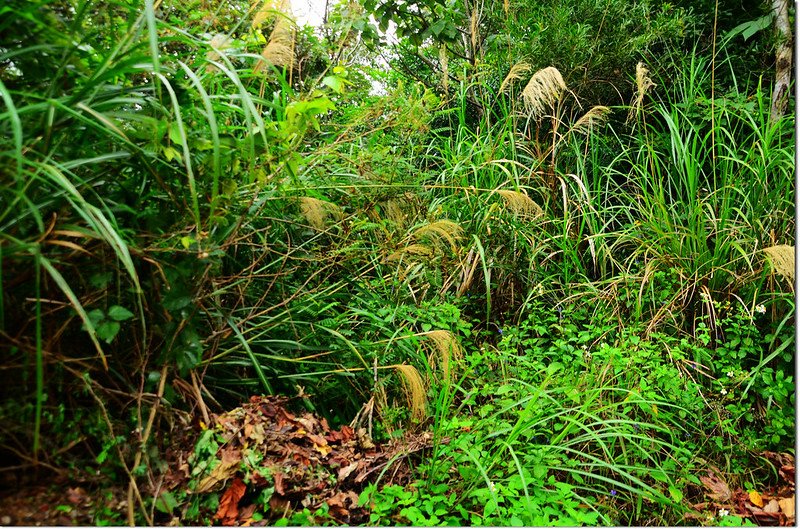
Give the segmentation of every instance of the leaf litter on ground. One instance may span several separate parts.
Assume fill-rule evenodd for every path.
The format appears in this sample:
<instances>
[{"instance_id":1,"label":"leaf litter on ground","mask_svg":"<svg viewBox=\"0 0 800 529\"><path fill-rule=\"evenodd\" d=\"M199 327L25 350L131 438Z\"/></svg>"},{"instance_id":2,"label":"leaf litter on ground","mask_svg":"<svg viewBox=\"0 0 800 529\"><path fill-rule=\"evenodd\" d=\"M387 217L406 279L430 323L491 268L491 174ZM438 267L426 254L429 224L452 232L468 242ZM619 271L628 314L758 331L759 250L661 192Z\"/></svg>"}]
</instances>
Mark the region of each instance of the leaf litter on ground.
<instances>
[{"instance_id":1,"label":"leaf litter on ground","mask_svg":"<svg viewBox=\"0 0 800 529\"><path fill-rule=\"evenodd\" d=\"M688 520L702 520L708 518L704 513L711 511L713 517L724 512L747 519L760 526L792 526L796 525L795 508L795 459L791 454L765 451L760 454L775 468L780 479L778 484L762 491L752 490L747 491L737 487L733 492L719 470L713 466L706 470L706 476L699 476L699 480L703 484L705 497L712 501L698 503L691 506L693 510L684 517Z\"/></svg>"},{"instance_id":2,"label":"leaf litter on ground","mask_svg":"<svg viewBox=\"0 0 800 529\"><path fill-rule=\"evenodd\" d=\"M366 486L381 477L384 484L408 482L408 456L431 447L430 433L410 434L382 445L375 444L363 430L345 425L337 429L331 428L326 419L307 412L296 414L287 409L289 397L253 396L243 406L213 417L211 425L195 440L194 449L177 454L165 482L166 490L197 494L221 493L214 520L225 526L244 525L250 526L265 525L306 507L312 513L324 506L330 516L338 522L353 525L367 522L369 514L366 506L358 506L359 494ZM197 521L182 519L181 524Z\"/></svg>"}]
</instances>

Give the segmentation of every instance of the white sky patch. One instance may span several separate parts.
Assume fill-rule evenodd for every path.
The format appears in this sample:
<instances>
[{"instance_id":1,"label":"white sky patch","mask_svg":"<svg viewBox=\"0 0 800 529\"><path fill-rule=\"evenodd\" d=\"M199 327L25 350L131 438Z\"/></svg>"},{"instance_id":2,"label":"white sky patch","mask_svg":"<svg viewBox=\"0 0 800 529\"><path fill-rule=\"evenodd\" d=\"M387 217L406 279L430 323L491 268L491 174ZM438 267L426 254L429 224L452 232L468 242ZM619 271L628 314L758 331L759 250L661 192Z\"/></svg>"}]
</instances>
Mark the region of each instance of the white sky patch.
<instances>
[{"instance_id":1,"label":"white sky patch","mask_svg":"<svg viewBox=\"0 0 800 529\"><path fill-rule=\"evenodd\" d=\"M307 25L318 28L322 25L325 15L326 6L331 10L340 0L290 0L292 13L299 27ZM390 46L398 41L395 31L396 27L395 23L391 21L387 30L383 37L387 45ZM386 88L382 82L373 79L371 82L372 86L371 94L375 95L379 94L382 95L386 93ZM385 57L380 56L378 62L383 64L387 70L389 66ZM372 21L377 26L376 22L373 17Z\"/></svg>"},{"instance_id":2,"label":"white sky patch","mask_svg":"<svg viewBox=\"0 0 800 529\"><path fill-rule=\"evenodd\" d=\"M319 27L322 23L324 18L326 5L326 0L291 0L292 11L299 26L308 25L315 27ZM331 0L332 5L336 0Z\"/></svg>"}]
</instances>

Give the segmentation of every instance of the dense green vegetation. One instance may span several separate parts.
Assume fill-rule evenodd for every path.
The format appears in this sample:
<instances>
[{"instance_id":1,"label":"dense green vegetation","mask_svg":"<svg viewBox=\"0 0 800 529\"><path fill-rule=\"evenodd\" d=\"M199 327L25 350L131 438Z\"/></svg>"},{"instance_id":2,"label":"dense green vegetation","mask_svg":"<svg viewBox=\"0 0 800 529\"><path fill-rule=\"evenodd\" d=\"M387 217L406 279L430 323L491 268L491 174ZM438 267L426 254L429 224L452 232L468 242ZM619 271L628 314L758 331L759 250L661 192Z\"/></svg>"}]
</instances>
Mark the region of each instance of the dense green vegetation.
<instances>
[{"instance_id":1,"label":"dense green vegetation","mask_svg":"<svg viewBox=\"0 0 800 529\"><path fill-rule=\"evenodd\" d=\"M699 517L684 518L703 497L702 476L713 467L743 490L761 490L779 479L765 452L793 452L795 440L794 322L794 102L780 119L770 118L775 48L769 5L744 9L740 3L560 0L450 3L436 0L343 2L333 7L323 29L297 28L281 2L11 0L0 7L0 334L2 369L0 451L8 468L67 473L74 479L128 487L127 511L98 515L97 522L212 523L219 490L201 508L182 490L158 497L172 441L210 424L212 416L260 394L297 396L298 405L342 426L367 409L375 443L428 431L432 441L403 484L384 477L365 485L359 501L370 508L370 524L453 525L742 524L742 518L710 508ZM282 524L333 524L324 511L271 512L267 495L257 515ZM205 435L191 461L216 457ZM380 44L389 23L398 29L396 45Z\"/></svg>"}]
</instances>

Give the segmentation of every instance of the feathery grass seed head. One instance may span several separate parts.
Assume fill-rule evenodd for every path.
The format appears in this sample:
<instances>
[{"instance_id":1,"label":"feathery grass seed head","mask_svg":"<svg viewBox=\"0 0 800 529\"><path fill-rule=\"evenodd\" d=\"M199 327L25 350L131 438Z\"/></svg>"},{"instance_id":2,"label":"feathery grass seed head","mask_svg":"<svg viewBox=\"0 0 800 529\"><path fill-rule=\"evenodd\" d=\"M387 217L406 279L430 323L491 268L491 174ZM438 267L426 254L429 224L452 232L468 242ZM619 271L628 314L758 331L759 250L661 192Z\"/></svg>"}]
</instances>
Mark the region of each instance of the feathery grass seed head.
<instances>
[{"instance_id":1,"label":"feathery grass seed head","mask_svg":"<svg viewBox=\"0 0 800 529\"><path fill-rule=\"evenodd\" d=\"M432 258L434 255L434 250L427 246L422 244L411 244L403 248L396 251L389 255L386 259L388 261L393 261L400 260L407 257L413 260L415 257Z\"/></svg>"},{"instance_id":2,"label":"feathery grass seed head","mask_svg":"<svg viewBox=\"0 0 800 529\"><path fill-rule=\"evenodd\" d=\"M218 61L221 57L220 53L229 48L232 44L232 40L230 36L223 34L215 34L209 42L209 47L211 48L206 54L206 58L209 62ZM206 72L212 72L219 69L211 63L206 66Z\"/></svg>"},{"instance_id":3,"label":"feathery grass seed head","mask_svg":"<svg viewBox=\"0 0 800 529\"><path fill-rule=\"evenodd\" d=\"M254 0L251 4L251 11L256 10L255 14L251 23L251 28L255 30L260 29L263 25L279 8L274 0Z\"/></svg>"},{"instance_id":4,"label":"feathery grass seed head","mask_svg":"<svg viewBox=\"0 0 800 529\"><path fill-rule=\"evenodd\" d=\"M650 89L656 86L649 75L649 71L643 63L639 62L636 68L636 94L628 115L628 121L630 121L642 107L643 101L646 94Z\"/></svg>"},{"instance_id":5,"label":"feathery grass seed head","mask_svg":"<svg viewBox=\"0 0 800 529\"><path fill-rule=\"evenodd\" d=\"M295 61L294 44L294 22L289 4L284 0L280 5L277 11L275 24L267 44L261 54L262 58L267 62L275 66L292 67ZM253 69L253 72L258 72L264 68L264 61L259 61Z\"/></svg>"},{"instance_id":6,"label":"feathery grass seed head","mask_svg":"<svg viewBox=\"0 0 800 529\"><path fill-rule=\"evenodd\" d=\"M495 192L502 197L507 207L517 215L523 217L530 219L534 219L544 214L542 208L525 193L521 191L511 190L498 190Z\"/></svg>"},{"instance_id":7,"label":"feathery grass seed head","mask_svg":"<svg viewBox=\"0 0 800 529\"><path fill-rule=\"evenodd\" d=\"M511 85L515 81L521 79L523 75L530 71L531 67L528 63L522 62L513 65L501 84L499 90L500 93L504 93Z\"/></svg>"},{"instance_id":8,"label":"feathery grass seed head","mask_svg":"<svg viewBox=\"0 0 800 529\"><path fill-rule=\"evenodd\" d=\"M305 196L299 198L300 204L300 210L302 214L313 228L319 231L325 230L325 222L329 217L333 217L337 220L341 220L342 216L341 209L336 205L332 203L312 197Z\"/></svg>"},{"instance_id":9,"label":"feathery grass seed head","mask_svg":"<svg viewBox=\"0 0 800 529\"><path fill-rule=\"evenodd\" d=\"M444 243L448 243L454 254L457 250L456 241L461 238L464 229L458 224L451 220L443 219L429 223L418 228L414 231L413 236L416 240L423 239L430 239L437 247Z\"/></svg>"},{"instance_id":10,"label":"feathery grass seed head","mask_svg":"<svg viewBox=\"0 0 800 529\"><path fill-rule=\"evenodd\" d=\"M451 359L457 360L463 357L463 351L460 344L454 335L448 330L439 329L430 331L424 334L431 343L434 351L441 359L442 372L445 380L450 379L454 373L451 369ZM434 359L436 355L430 355L431 365L435 365Z\"/></svg>"},{"instance_id":11,"label":"feathery grass seed head","mask_svg":"<svg viewBox=\"0 0 800 529\"><path fill-rule=\"evenodd\" d=\"M795 247L788 245L775 245L762 250L767 256L772 266L773 271L779 274L793 284L795 277Z\"/></svg>"},{"instance_id":12,"label":"feathery grass seed head","mask_svg":"<svg viewBox=\"0 0 800 529\"><path fill-rule=\"evenodd\" d=\"M593 107L577 120L572 127L572 131L584 134L589 134L596 124L602 123L606 120L608 115L612 110L606 106L598 105Z\"/></svg>"},{"instance_id":13,"label":"feathery grass seed head","mask_svg":"<svg viewBox=\"0 0 800 529\"><path fill-rule=\"evenodd\" d=\"M560 71L554 67L548 67L536 72L531 78L523 90L522 94L523 100L530 114L536 117L540 117L545 114L548 107L552 107L558 100L565 89L567 88Z\"/></svg>"},{"instance_id":14,"label":"feathery grass seed head","mask_svg":"<svg viewBox=\"0 0 800 529\"><path fill-rule=\"evenodd\" d=\"M402 383L404 392L407 398L412 418L419 421L425 419L427 415L426 404L425 389L422 378L417 369L410 365L404 364L399 364L393 366L400 376Z\"/></svg>"}]
</instances>

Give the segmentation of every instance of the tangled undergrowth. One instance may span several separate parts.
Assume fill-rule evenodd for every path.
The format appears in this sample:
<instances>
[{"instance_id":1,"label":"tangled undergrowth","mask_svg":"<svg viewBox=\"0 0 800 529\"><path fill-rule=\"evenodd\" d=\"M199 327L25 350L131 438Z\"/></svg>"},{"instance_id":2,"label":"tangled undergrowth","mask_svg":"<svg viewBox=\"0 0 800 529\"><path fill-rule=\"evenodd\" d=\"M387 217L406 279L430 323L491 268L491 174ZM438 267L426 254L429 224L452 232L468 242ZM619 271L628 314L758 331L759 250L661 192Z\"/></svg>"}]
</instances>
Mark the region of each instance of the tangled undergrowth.
<instances>
[{"instance_id":1,"label":"tangled undergrowth","mask_svg":"<svg viewBox=\"0 0 800 529\"><path fill-rule=\"evenodd\" d=\"M764 35L772 14L707 35L700 15L666 4L657 12L638 0L554 2L494 3L467 16L451 6L416 2L439 22L428 28L406 19L388 71L374 63L372 15L383 23L404 16L380 2L340 3L322 31L294 26L286 2L228 2L211 12L205 3L36 1L0 7L0 286L0 456L4 489L0 501L15 523L294 525L728 525L793 523L795 410L794 117L775 106L764 60L782 46ZM629 28L632 40L600 30L605 26ZM571 54L553 48L559 41L576 43ZM531 34L547 19L553 33ZM605 75L603 88L585 75ZM525 34L517 47L502 45Z\"/></svg>"}]
</instances>

